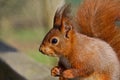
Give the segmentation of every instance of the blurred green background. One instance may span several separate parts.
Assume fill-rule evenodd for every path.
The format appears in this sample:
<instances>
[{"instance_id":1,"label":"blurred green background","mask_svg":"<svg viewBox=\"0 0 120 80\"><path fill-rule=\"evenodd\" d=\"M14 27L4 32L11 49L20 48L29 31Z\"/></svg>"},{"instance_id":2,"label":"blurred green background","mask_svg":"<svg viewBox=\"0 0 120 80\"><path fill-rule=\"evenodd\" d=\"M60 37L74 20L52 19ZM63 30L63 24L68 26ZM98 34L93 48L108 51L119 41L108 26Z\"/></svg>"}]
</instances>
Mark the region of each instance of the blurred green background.
<instances>
[{"instance_id":1,"label":"blurred green background","mask_svg":"<svg viewBox=\"0 0 120 80\"><path fill-rule=\"evenodd\" d=\"M56 9L58 8L56 7L65 3L63 2L67 3L71 3L73 8L76 8L79 4L81 0L0 0L0 40L1 40L14 47L18 49L19 51L24 53L33 58L37 61L43 64L50 65L54 65L56 61L56 58L46 56L41 54L38 49L39 49L39 46L42 40L45 35L49 30L52 26L53 21L53 17Z\"/></svg>"}]
</instances>

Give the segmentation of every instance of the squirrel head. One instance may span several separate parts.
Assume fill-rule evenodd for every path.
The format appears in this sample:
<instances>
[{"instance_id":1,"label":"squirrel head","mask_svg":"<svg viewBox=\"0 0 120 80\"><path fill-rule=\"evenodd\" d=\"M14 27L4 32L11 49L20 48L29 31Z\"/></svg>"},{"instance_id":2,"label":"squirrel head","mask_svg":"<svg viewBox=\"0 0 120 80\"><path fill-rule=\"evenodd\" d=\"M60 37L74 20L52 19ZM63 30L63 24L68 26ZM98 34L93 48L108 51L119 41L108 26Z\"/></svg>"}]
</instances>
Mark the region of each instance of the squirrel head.
<instances>
[{"instance_id":1,"label":"squirrel head","mask_svg":"<svg viewBox=\"0 0 120 80\"><path fill-rule=\"evenodd\" d=\"M71 23L70 7L70 5L65 5L63 6L59 9L56 11L54 18L54 23L53 27L47 34L43 40L42 44L40 46L39 51L43 53L44 54L51 56L65 56L70 53L72 41L73 27Z\"/></svg>"}]
</instances>

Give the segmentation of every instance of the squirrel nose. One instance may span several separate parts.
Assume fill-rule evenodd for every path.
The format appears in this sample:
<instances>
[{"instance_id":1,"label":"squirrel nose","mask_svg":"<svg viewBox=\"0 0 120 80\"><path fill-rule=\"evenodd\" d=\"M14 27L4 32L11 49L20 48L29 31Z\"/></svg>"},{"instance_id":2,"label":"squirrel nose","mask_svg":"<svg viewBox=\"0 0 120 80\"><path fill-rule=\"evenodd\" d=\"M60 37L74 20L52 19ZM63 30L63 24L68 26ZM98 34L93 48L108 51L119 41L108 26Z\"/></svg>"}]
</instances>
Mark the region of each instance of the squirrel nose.
<instances>
[{"instance_id":1,"label":"squirrel nose","mask_svg":"<svg viewBox=\"0 0 120 80\"><path fill-rule=\"evenodd\" d=\"M46 54L47 50L44 46L45 45L41 45L39 49L39 50L42 54Z\"/></svg>"},{"instance_id":2,"label":"squirrel nose","mask_svg":"<svg viewBox=\"0 0 120 80\"><path fill-rule=\"evenodd\" d=\"M40 45L39 52L45 53L44 52L44 48L41 46Z\"/></svg>"}]
</instances>

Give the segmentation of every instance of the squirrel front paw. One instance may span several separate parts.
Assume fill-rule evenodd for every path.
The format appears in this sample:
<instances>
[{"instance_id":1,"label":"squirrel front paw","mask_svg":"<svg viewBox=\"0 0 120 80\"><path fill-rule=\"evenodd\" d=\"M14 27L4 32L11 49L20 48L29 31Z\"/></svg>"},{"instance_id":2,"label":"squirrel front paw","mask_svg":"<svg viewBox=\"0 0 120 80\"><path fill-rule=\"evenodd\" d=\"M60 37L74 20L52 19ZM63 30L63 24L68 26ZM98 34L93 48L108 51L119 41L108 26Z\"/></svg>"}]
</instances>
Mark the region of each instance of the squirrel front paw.
<instances>
[{"instance_id":1,"label":"squirrel front paw","mask_svg":"<svg viewBox=\"0 0 120 80\"><path fill-rule=\"evenodd\" d=\"M62 74L63 77L69 79L71 79L75 77L72 70L65 70Z\"/></svg>"},{"instance_id":2,"label":"squirrel front paw","mask_svg":"<svg viewBox=\"0 0 120 80\"><path fill-rule=\"evenodd\" d=\"M61 68L57 66L56 65L53 69L52 67L51 74L51 75L56 77L59 76L60 76L61 70Z\"/></svg>"}]
</instances>

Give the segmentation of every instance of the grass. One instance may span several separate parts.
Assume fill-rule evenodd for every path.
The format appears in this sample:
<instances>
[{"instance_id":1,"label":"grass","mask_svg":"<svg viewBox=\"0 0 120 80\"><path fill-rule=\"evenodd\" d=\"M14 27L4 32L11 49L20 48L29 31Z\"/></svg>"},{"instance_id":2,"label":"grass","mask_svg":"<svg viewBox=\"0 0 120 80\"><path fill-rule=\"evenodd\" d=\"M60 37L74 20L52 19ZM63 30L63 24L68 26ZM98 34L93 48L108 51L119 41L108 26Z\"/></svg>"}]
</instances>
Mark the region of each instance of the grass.
<instances>
[{"instance_id":1,"label":"grass","mask_svg":"<svg viewBox=\"0 0 120 80\"><path fill-rule=\"evenodd\" d=\"M29 56L30 56L38 62L42 62L40 63L45 64L49 66L57 64L56 63L57 59L56 58L44 55L39 52L29 52Z\"/></svg>"},{"instance_id":2,"label":"grass","mask_svg":"<svg viewBox=\"0 0 120 80\"><path fill-rule=\"evenodd\" d=\"M20 30L13 29L7 30L5 31L4 29L4 33L3 31L1 36L4 41L16 48L20 51L27 54L27 55L31 57L36 61L40 63L45 64L49 66L54 65L56 62L57 61L56 58L51 57L47 56L44 55L40 53L38 49L39 49L39 46L42 40L47 32L48 31L46 31L42 28L27 29L27 28L25 29L18 29Z\"/></svg>"}]
</instances>

